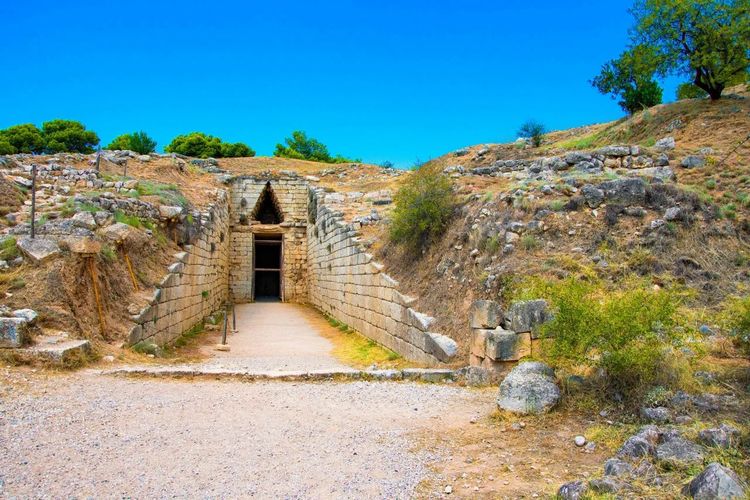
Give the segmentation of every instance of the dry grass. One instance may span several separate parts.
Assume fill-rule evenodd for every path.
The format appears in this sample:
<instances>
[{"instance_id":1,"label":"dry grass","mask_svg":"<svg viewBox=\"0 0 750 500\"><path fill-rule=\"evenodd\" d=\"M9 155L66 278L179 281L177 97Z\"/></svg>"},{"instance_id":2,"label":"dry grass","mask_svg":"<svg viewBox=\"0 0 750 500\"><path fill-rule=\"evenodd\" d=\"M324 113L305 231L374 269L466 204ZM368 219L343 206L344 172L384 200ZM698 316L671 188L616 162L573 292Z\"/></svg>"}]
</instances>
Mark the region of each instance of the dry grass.
<instances>
[{"instance_id":1,"label":"dry grass","mask_svg":"<svg viewBox=\"0 0 750 500\"><path fill-rule=\"evenodd\" d=\"M326 317L332 329L320 329L322 335L334 344L332 354L343 363L358 368L369 368L374 365L379 369L391 368L396 369L415 366L415 364L407 361L396 353L378 344L331 317Z\"/></svg>"}]
</instances>

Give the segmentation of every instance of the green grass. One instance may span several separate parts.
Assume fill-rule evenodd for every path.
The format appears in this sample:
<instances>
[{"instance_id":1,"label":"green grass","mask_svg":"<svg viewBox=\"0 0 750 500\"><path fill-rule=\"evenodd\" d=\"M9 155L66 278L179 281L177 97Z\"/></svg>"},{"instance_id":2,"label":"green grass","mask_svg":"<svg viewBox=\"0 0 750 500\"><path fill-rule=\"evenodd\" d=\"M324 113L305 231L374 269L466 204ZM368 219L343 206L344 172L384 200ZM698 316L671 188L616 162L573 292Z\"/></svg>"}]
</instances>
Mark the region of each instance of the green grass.
<instances>
[{"instance_id":1,"label":"green grass","mask_svg":"<svg viewBox=\"0 0 750 500\"><path fill-rule=\"evenodd\" d=\"M712 190L716 189L717 185L717 181L714 179L708 179L707 181L706 179L705 185L706 189L711 190Z\"/></svg>"},{"instance_id":2,"label":"green grass","mask_svg":"<svg viewBox=\"0 0 750 500\"><path fill-rule=\"evenodd\" d=\"M115 250L109 245L104 245L101 250L100 254L104 259L106 261L111 263L115 261L117 257Z\"/></svg>"},{"instance_id":3,"label":"green grass","mask_svg":"<svg viewBox=\"0 0 750 500\"><path fill-rule=\"evenodd\" d=\"M117 210L114 214L114 220L117 222L123 223L139 229L144 228L142 220L136 216L125 214L124 212Z\"/></svg>"},{"instance_id":4,"label":"green grass","mask_svg":"<svg viewBox=\"0 0 750 500\"><path fill-rule=\"evenodd\" d=\"M0 242L0 260L10 260L14 259L19 256L19 251L17 247L17 241L15 237L10 237Z\"/></svg>"},{"instance_id":5,"label":"green grass","mask_svg":"<svg viewBox=\"0 0 750 500\"><path fill-rule=\"evenodd\" d=\"M184 347L192 343L204 330L204 325L202 321L191 328L191 329L185 332L179 337L174 341L174 346L179 348Z\"/></svg>"},{"instance_id":6,"label":"green grass","mask_svg":"<svg viewBox=\"0 0 750 500\"><path fill-rule=\"evenodd\" d=\"M136 190L140 196L158 196L161 202L168 205L177 205L185 208L188 204L187 200L176 185L172 184L167 184L150 181L143 181L143 180L138 183Z\"/></svg>"},{"instance_id":7,"label":"green grass","mask_svg":"<svg viewBox=\"0 0 750 500\"><path fill-rule=\"evenodd\" d=\"M523 249L527 251L531 251L536 249L540 247L541 245L537 238L535 236L527 234L522 237L520 241L520 244Z\"/></svg>"},{"instance_id":8,"label":"green grass","mask_svg":"<svg viewBox=\"0 0 750 500\"><path fill-rule=\"evenodd\" d=\"M403 358L398 354L365 337L348 326L332 317L326 315L326 321L339 332L324 332L325 336L334 344L333 354L344 363L359 368L367 368L375 364L380 368L397 368L405 364Z\"/></svg>"}]
</instances>

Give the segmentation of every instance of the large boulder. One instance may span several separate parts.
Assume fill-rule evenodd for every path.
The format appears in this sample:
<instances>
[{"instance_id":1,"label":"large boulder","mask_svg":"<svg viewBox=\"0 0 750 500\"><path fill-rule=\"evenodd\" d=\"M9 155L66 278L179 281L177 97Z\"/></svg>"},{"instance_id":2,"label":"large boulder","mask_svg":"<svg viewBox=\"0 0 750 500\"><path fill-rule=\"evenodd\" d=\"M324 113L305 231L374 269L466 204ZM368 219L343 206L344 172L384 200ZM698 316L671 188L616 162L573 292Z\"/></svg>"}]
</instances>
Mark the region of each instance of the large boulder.
<instances>
[{"instance_id":1,"label":"large boulder","mask_svg":"<svg viewBox=\"0 0 750 500\"><path fill-rule=\"evenodd\" d=\"M501 307L497 302L488 300L477 300L472 305L469 312L470 324L470 328L489 329L493 329L499 326L503 320L503 312Z\"/></svg>"},{"instance_id":2,"label":"large boulder","mask_svg":"<svg viewBox=\"0 0 750 500\"><path fill-rule=\"evenodd\" d=\"M746 498L749 492L747 486L737 474L732 470L715 462L710 464L697 476L687 485L685 493L695 499L702 500L707 500L730 499L735 498L742 499Z\"/></svg>"},{"instance_id":3,"label":"large boulder","mask_svg":"<svg viewBox=\"0 0 750 500\"><path fill-rule=\"evenodd\" d=\"M515 367L500 384L497 402L500 409L516 413L527 414L537 414L545 412L556 406L560 399L560 391L554 379L554 371L544 363L538 362L524 362Z\"/></svg>"},{"instance_id":4,"label":"large boulder","mask_svg":"<svg viewBox=\"0 0 750 500\"><path fill-rule=\"evenodd\" d=\"M137 247L143 245L148 240L148 236L144 232L125 223L118 222L100 230L101 234L106 240L119 245L125 245L131 247Z\"/></svg>"},{"instance_id":5,"label":"large boulder","mask_svg":"<svg viewBox=\"0 0 750 500\"><path fill-rule=\"evenodd\" d=\"M623 444L617 452L617 456L626 459L632 459L650 456L655 454L656 446L659 439L660 433L658 428L652 425L648 425L641 428L638 433L628 438Z\"/></svg>"}]
</instances>

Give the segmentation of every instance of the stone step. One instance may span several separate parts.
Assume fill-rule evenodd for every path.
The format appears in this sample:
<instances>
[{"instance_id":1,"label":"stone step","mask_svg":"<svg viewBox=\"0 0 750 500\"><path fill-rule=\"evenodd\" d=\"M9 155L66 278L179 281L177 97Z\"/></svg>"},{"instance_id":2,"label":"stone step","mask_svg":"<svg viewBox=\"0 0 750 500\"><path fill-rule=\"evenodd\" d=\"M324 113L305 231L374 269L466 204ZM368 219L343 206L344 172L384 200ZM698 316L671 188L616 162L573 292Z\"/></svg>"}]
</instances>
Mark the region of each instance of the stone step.
<instances>
[{"instance_id":1,"label":"stone step","mask_svg":"<svg viewBox=\"0 0 750 500\"><path fill-rule=\"evenodd\" d=\"M82 340L70 339L64 336L41 336L35 338L35 344L29 347L17 350L22 356L31 358L39 361L50 362L56 365L63 365L69 362L86 357L91 351L91 346L89 340Z\"/></svg>"}]
</instances>

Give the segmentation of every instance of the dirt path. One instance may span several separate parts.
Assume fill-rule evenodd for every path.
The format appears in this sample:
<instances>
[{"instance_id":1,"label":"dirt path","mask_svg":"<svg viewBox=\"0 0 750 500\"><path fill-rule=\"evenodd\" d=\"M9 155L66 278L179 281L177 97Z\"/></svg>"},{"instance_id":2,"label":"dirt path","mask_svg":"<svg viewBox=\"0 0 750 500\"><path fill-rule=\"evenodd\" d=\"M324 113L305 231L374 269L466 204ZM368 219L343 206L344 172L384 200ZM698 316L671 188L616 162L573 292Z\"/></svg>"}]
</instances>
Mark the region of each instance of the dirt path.
<instances>
[{"instance_id":1,"label":"dirt path","mask_svg":"<svg viewBox=\"0 0 750 500\"><path fill-rule=\"evenodd\" d=\"M428 472L427 465L433 455L415 448L415 432L445 433L468 422L471 418L491 411L493 393L450 386L407 383L285 383L197 382L111 378L91 374L43 375L14 371L0 375L0 497L144 497L375 498L409 498Z\"/></svg>"},{"instance_id":2,"label":"dirt path","mask_svg":"<svg viewBox=\"0 0 750 500\"><path fill-rule=\"evenodd\" d=\"M227 352L215 351L212 345L204 347L204 354L211 357L204 364L210 367L255 371L326 370L334 370L348 368L331 355L333 344L321 335L327 329L334 330L320 314L306 306L298 304L274 302L258 302L249 304L236 305L237 333L227 336L231 350Z\"/></svg>"}]
</instances>

